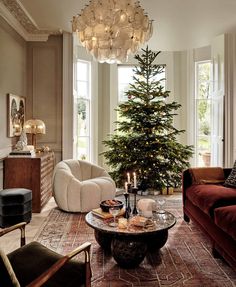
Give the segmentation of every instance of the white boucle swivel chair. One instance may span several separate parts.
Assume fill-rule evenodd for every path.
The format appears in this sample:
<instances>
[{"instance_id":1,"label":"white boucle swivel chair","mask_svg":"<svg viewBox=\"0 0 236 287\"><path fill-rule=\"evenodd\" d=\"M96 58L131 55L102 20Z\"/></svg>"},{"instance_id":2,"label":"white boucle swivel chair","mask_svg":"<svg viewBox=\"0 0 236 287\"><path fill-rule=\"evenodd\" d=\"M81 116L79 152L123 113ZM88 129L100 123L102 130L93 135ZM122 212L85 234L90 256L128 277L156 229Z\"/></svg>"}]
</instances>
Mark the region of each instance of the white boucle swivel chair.
<instances>
[{"instance_id":1,"label":"white boucle swivel chair","mask_svg":"<svg viewBox=\"0 0 236 287\"><path fill-rule=\"evenodd\" d=\"M116 188L115 183L106 171L102 168L98 166L82 160L76 160L70 159L59 162L54 168L53 183L53 194L56 202L59 208L65 211L72 212L86 212L90 211L95 208L98 208L102 200L111 199L115 198Z\"/></svg>"}]
</instances>

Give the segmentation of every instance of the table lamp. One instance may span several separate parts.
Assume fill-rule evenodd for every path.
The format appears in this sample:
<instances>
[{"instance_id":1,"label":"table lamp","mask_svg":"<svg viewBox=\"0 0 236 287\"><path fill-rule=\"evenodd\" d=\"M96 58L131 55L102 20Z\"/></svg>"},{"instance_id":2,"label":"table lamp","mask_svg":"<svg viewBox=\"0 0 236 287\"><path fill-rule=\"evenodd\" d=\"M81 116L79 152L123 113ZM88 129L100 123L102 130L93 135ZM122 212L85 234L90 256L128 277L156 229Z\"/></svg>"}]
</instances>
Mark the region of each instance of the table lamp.
<instances>
[{"instance_id":1,"label":"table lamp","mask_svg":"<svg viewBox=\"0 0 236 287\"><path fill-rule=\"evenodd\" d=\"M33 144L35 151L36 149L36 134L44 134L46 133L46 129L45 125L43 121L39 119L29 119L31 120L27 120L24 124L24 129L26 133L32 134L32 146Z\"/></svg>"}]
</instances>

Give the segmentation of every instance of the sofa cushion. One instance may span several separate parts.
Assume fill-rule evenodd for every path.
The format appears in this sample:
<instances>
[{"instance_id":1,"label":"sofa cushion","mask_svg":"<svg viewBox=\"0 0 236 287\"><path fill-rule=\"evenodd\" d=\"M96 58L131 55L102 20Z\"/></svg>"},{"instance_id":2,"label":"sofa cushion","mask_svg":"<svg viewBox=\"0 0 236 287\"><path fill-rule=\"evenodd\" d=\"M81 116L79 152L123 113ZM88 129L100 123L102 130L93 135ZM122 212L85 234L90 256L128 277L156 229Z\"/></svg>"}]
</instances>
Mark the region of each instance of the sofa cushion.
<instances>
[{"instance_id":1,"label":"sofa cushion","mask_svg":"<svg viewBox=\"0 0 236 287\"><path fill-rule=\"evenodd\" d=\"M223 183L225 180L224 172L223 168L219 167L212 167L210 168L204 167L202 168L190 168L189 171L192 178L192 184L214 184Z\"/></svg>"},{"instance_id":2,"label":"sofa cushion","mask_svg":"<svg viewBox=\"0 0 236 287\"><path fill-rule=\"evenodd\" d=\"M232 187L236 188L236 160L230 174L225 181L224 186L231 187Z\"/></svg>"},{"instance_id":3,"label":"sofa cushion","mask_svg":"<svg viewBox=\"0 0 236 287\"><path fill-rule=\"evenodd\" d=\"M230 206L220 207L215 209L214 212L214 219L217 226L219 227L229 235L235 240L236 240L236 205L232 205Z\"/></svg>"},{"instance_id":4,"label":"sofa cushion","mask_svg":"<svg viewBox=\"0 0 236 287\"><path fill-rule=\"evenodd\" d=\"M189 200L195 205L199 207L202 211L211 216L213 216L213 212L214 208L215 208L223 206L236 204L236 189L230 188L225 187L221 185L213 185L207 184L209 185L193 185L189 187L186 191L186 195Z\"/></svg>"}]
</instances>

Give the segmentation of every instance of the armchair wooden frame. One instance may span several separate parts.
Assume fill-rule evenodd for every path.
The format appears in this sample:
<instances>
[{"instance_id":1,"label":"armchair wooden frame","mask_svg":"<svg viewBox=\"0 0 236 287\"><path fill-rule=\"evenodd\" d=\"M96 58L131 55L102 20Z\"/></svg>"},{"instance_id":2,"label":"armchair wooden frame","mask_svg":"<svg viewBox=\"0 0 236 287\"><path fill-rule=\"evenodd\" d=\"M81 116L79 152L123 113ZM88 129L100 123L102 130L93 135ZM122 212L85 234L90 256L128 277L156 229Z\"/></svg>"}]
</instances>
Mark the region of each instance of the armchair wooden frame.
<instances>
[{"instance_id":1,"label":"armchair wooden frame","mask_svg":"<svg viewBox=\"0 0 236 287\"><path fill-rule=\"evenodd\" d=\"M67 262L72 258L78 254L82 252L84 252L85 256L85 263L86 281L85 286L87 287L91 287L91 277L92 275L90 263L90 253L91 243L89 242L85 242L85 243L81 245L60 259L38 277L25 287L39 287L43 285L50 278ZM27 223L23 222L4 229L0 231L0 237L8 233L14 231L12 230L20 229L21 234L20 239L20 243L21 247L25 245L26 242L25 237L25 227Z\"/></svg>"}]
</instances>

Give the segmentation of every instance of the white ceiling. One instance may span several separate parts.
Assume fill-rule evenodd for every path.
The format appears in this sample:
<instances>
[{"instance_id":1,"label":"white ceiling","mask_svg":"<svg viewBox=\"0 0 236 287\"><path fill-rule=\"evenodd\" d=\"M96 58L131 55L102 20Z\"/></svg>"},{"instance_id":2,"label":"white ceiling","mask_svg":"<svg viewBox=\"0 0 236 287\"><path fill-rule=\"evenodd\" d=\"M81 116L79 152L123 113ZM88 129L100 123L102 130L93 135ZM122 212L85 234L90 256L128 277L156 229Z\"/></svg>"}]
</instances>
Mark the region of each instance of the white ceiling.
<instances>
[{"instance_id":1,"label":"white ceiling","mask_svg":"<svg viewBox=\"0 0 236 287\"><path fill-rule=\"evenodd\" d=\"M154 32L153 36L149 41L149 47L154 50L171 51L182 50L200 47L208 45L215 36L229 32L236 31L236 0L140 0L142 6L148 14L150 18L154 20ZM71 32L71 22L72 16L78 14L83 7L90 1L88 0L19 0L40 29L60 30Z\"/></svg>"}]
</instances>

